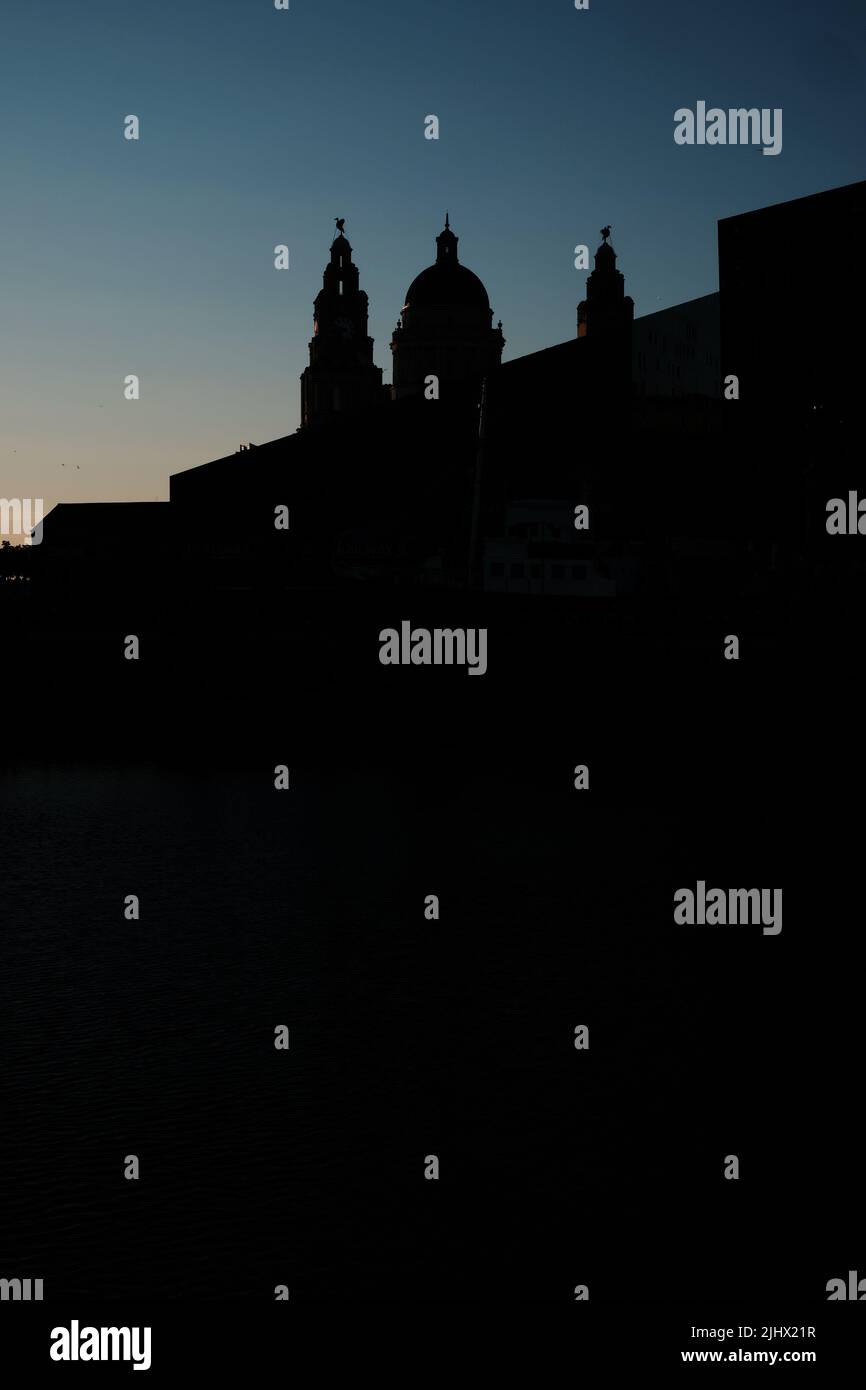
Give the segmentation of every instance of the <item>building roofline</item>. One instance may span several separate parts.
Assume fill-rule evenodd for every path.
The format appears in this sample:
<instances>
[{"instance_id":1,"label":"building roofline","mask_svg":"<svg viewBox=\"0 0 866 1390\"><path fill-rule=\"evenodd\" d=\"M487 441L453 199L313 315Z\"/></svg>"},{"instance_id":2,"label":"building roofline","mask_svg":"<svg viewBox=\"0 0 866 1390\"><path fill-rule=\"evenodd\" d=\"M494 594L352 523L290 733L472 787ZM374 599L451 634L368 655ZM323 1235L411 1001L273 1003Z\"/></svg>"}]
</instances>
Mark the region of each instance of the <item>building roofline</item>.
<instances>
[{"instance_id":1,"label":"building roofline","mask_svg":"<svg viewBox=\"0 0 866 1390\"><path fill-rule=\"evenodd\" d=\"M743 218L752 216L756 217L771 211L776 211L799 203L803 203L834 194L841 194L858 189L866 192L866 180L857 180L845 185L836 186L794 198L733 214L717 219L718 225Z\"/></svg>"}]
</instances>

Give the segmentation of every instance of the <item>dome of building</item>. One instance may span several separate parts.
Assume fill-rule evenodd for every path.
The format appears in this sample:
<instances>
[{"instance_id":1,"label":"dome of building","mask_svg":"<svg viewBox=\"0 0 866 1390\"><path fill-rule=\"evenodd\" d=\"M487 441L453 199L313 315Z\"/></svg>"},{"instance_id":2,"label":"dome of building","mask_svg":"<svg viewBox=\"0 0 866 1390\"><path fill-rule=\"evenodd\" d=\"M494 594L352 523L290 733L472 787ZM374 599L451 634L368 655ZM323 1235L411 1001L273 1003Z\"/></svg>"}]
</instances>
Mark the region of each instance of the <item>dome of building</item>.
<instances>
[{"instance_id":1,"label":"dome of building","mask_svg":"<svg viewBox=\"0 0 866 1390\"><path fill-rule=\"evenodd\" d=\"M414 279L407 292L405 302L407 309L419 306L462 306L476 308L489 313L489 299L482 281L467 267L460 264L457 255L458 239L450 229L447 213L445 229L437 238L437 260Z\"/></svg>"},{"instance_id":2,"label":"dome of building","mask_svg":"<svg viewBox=\"0 0 866 1390\"><path fill-rule=\"evenodd\" d=\"M437 262L420 273L413 281L408 290L405 301L407 306L438 304L443 305L473 305L485 310L489 309L489 299L482 281L469 268L457 263Z\"/></svg>"},{"instance_id":3,"label":"dome of building","mask_svg":"<svg viewBox=\"0 0 866 1390\"><path fill-rule=\"evenodd\" d=\"M458 262L457 241L446 213L445 228L436 238L437 250L436 261L412 281L392 337L393 371L392 398L426 391L434 380L453 401L462 393L467 397L477 392L484 377L500 365L504 343L501 322L495 329L492 325L492 312L486 288L477 275Z\"/></svg>"}]
</instances>

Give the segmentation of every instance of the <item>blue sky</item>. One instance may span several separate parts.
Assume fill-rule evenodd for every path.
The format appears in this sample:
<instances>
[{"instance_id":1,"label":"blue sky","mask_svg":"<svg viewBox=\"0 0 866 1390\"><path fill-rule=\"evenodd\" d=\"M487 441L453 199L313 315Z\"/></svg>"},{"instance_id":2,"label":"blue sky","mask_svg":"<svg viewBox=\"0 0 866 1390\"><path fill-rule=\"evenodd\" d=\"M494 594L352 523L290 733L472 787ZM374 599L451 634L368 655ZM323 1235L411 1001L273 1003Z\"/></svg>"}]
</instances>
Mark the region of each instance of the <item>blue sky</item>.
<instances>
[{"instance_id":1,"label":"blue sky","mask_svg":"<svg viewBox=\"0 0 866 1390\"><path fill-rule=\"evenodd\" d=\"M575 244L597 245L599 228L608 222L638 315L717 289L716 219L865 177L866 7L858 0L726 0L591 0L588 12L576 12L572 0L352 0L292 0L289 12L275 11L272 0L88 0L84 5L51 0L6 9L0 67L0 242L4 290L0 315L0 495L71 501L166 497L170 472L294 431L315 299L337 215L343 216L370 303L376 360L390 381L390 335L412 277L431 260L447 206L463 260L485 281L511 357L572 337L586 276L573 268ZM784 149L777 159L749 147L683 148L673 142L673 112L702 98L710 105L783 108ZM821 291L818 248L803 247L804 336L808 294ZM123 118L133 112L142 122L139 142L123 140ZM141 400L122 398L126 373L141 376ZM291 270L273 270L273 246L290 246ZM440 141L424 140L424 116L440 118ZM862 274L849 247L849 273Z\"/></svg>"}]
</instances>

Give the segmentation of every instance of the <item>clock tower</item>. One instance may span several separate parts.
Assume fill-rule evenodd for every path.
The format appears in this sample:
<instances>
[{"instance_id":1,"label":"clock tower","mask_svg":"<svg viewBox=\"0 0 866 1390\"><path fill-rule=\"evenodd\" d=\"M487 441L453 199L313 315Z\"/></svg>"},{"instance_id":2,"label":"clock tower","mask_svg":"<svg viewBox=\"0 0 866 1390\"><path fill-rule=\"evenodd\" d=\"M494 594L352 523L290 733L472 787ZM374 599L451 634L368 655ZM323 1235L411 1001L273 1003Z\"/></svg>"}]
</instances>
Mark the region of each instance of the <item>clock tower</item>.
<instances>
[{"instance_id":1,"label":"clock tower","mask_svg":"<svg viewBox=\"0 0 866 1390\"><path fill-rule=\"evenodd\" d=\"M330 248L330 260L324 271L322 288L314 302L313 336L309 345L310 363L301 376L301 424L306 427L339 413L372 406L382 399L382 370L373 363L373 339L368 336L368 297L359 287L359 271L352 261L352 248L342 230L343 219L337 219L338 233Z\"/></svg>"}]
</instances>

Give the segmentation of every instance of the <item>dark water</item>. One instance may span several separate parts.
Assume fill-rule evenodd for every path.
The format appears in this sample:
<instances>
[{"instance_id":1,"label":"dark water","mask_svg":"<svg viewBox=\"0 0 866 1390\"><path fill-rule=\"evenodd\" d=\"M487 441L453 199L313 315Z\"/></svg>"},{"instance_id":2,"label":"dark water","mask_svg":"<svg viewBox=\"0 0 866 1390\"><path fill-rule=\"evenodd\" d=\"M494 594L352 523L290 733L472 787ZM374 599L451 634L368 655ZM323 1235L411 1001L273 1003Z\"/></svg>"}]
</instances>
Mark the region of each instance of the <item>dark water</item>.
<instances>
[{"instance_id":1,"label":"dark water","mask_svg":"<svg viewBox=\"0 0 866 1390\"><path fill-rule=\"evenodd\" d=\"M293 1299L568 1298L576 1282L593 1282L595 1297L657 1297L807 1290L849 1264L848 1189L862 1157L839 1063L856 1046L855 985L845 980L845 938L815 950L838 921L809 848L816 840L777 777L774 801L653 791L657 750L643 742L644 762L627 757L620 776L638 795L576 796L564 775L558 790L505 748L498 770L406 751L375 766L293 766L290 792L274 791L272 766L176 765L154 761L20 762L3 777L3 1092L1 1273L45 1278L47 1296L272 1297L275 1284L288 1284ZM785 872L785 929L777 939L753 930L685 936L671 922L671 891L688 882L777 883ZM740 1154L743 1181L722 1181L727 1153ZM140 896L141 920L124 920L126 894ZM290 1051L273 1049L275 1025L290 1027ZM578 1023L590 1026L589 1052L572 1047ZM424 898L438 893L441 919L425 921ZM127 1154L139 1156L140 1180L123 1179ZM439 1182L423 1179L427 1154L441 1162Z\"/></svg>"}]
</instances>

